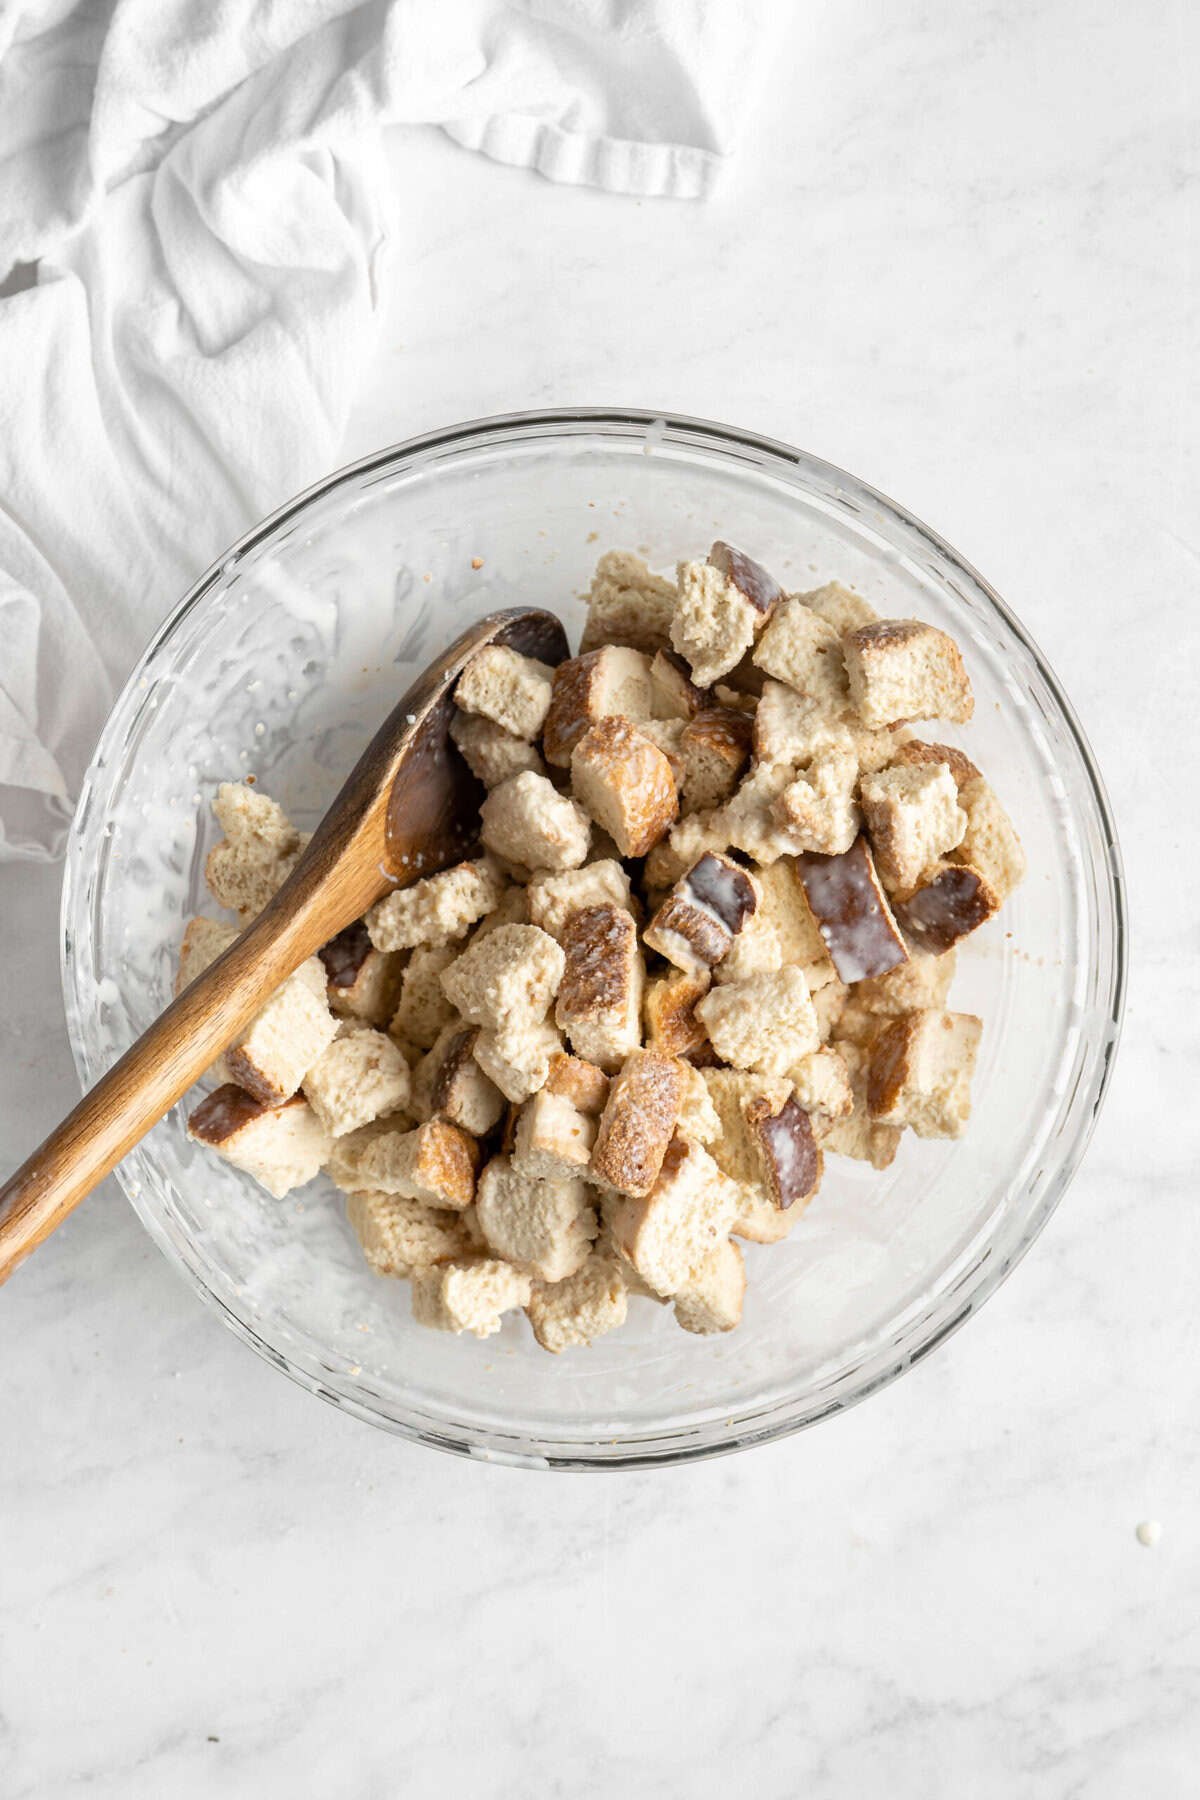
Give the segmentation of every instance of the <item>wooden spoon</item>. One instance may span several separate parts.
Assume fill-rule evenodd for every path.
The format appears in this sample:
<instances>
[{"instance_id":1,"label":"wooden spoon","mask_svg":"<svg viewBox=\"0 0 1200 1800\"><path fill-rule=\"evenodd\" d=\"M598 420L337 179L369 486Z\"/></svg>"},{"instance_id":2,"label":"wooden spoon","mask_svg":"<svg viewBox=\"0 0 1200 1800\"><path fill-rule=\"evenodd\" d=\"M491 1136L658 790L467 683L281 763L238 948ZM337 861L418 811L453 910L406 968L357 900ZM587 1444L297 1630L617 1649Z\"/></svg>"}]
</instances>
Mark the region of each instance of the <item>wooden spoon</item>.
<instances>
[{"instance_id":1,"label":"wooden spoon","mask_svg":"<svg viewBox=\"0 0 1200 1800\"><path fill-rule=\"evenodd\" d=\"M468 628L410 689L373 739L326 815L292 874L260 916L148 1029L0 1190L0 1283L42 1242L200 1076L289 975L385 894L469 856L477 845L482 791L449 739L455 681L474 653L494 642L556 666L569 652L561 622L541 610L515 608L487 616Z\"/></svg>"}]
</instances>

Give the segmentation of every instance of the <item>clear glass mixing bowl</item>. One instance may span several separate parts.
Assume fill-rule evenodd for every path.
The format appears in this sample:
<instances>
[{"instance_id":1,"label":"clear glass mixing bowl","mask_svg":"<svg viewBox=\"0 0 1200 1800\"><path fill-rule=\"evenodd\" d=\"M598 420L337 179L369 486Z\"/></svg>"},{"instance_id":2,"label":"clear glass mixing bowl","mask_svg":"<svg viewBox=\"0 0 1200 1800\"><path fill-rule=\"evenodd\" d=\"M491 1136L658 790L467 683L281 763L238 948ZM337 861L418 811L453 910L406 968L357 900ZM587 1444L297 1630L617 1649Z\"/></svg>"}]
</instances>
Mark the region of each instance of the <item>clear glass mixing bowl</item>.
<instances>
[{"instance_id":1,"label":"clear glass mixing bowl","mask_svg":"<svg viewBox=\"0 0 1200 1800\"><path fill-rule=\"evenodd\" d=\"M625 1329L556 1359L538 1350L519 1314L485 1344L414 1327L405 1285L373 1277L362 1260L336 1191L323 1180L281 1202L186 1140L182 1105L125 1159L118 1176L148 1231L211 1307L267 1360L345 1411L426 1444L538 1468L598 1468L655 1464L742 1448L813 1423L876 1390L944 1339L994 1290L1036 1236L1079 1164L1110 1074L1123 1002L1125 933L1119 856L1110 811L1086 740L1046 660L995 594L945 543L897 506L841 471L788 447L710 423L601 409L511 416L441 431L371 457L321 483L246 536L181 602L135 671L109 718L85 783L71 838L64 896L63 976L70 1032L82 1082L92 1084L168 1002L183 921L207 908L203 860L217 833L207 804L219 781L253 772L301 825L313 825L410 677L473 616L521 601L555 609L576 632L597 552L624 545L666 568L723 535L759 556L793 591L836 577L859 588L883 614L921 616L949 629L964 649L978 704L963 741L1016 817L1031 873L1000 919L964 946L953 1001L986 1021L973 1119L958 1143L906 1141L888 1173L832 1157L819 1195L783 1246L747 1249L749 1287L742 1329L712 1341L681 1333L668 1310L635 1300Z\"/></svg>"}]
</instances>

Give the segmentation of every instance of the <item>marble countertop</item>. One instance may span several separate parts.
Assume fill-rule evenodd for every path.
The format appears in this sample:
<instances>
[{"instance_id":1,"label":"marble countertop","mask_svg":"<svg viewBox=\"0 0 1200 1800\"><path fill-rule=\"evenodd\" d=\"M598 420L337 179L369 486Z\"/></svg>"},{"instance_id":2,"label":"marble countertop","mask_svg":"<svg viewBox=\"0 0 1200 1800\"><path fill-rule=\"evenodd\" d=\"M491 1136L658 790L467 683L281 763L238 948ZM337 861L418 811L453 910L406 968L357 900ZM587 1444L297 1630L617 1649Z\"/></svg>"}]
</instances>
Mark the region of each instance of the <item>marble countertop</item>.
<instances>
[{"instance_id":1,"label":"marble countertop","mask_svg":"<svg viewBox=\"0 0 1200 1800\"><path fill-rule=\"evenodd\" d=\"M193 1298L152 1246L111 1181L5 1290L0 1308L0 1791L7 1800L479 1795L794 1796L823 1800L1193 1795L1200 1744L1200 1335L1197 1325L1200 945L1191 893L1200 865L1179 779L1194 762L1200 544L1197 24L1182 0L1142 10L1057 0L1049 6L815 8L789 80L770 93L720 196L704 209L558 189L415 132L394 139L396 270L385 338L349 430L346 458L439 423L538 404L627 403L708 415L802 444L893 494L947 536L1004 594L1056 665L1098 753L1122 832L1135 937L1125 1038L1111 1094L1080 1175L1034 1251L970 1327L869 1403L796 1439L728 1460L662 1473L557 1480L450 1460L391 1440L319 1404L253 1357ZM0 1168L12 1165L77 1096L57 994L57 872L0 869L0 939L8 975L0 1038ZM1134 1534L1147 1519L1162 1524L1154 1549Z\"/></svg>"}]
</instances>

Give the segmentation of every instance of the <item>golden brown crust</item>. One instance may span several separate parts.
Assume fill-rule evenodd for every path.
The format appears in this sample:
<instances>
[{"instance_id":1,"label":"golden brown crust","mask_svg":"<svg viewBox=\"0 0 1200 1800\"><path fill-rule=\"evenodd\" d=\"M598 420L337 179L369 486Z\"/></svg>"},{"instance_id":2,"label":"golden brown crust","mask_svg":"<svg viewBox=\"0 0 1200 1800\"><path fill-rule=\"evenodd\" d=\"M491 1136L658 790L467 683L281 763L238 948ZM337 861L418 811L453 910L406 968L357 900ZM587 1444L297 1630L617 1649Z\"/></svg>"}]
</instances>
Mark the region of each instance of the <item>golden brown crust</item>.
<instances>
[{"instance_id":1,"label":"golden brown crust","mask_svg":"<svg viewBox=\"0 0 1200 1800\"><path fill-rule=\"evenodd\" d=\"M622 856L644 856L663 838L678 815L680 805L669 759L652 741L623 718L611 715L594 724L577 744L571 758L573 785L578 800L602 828L611 834Z\"/></svg>"},{"instance_id":2,"label":"golden brown crust","mask_svg":"<svg viewBox=\"0 0 1200 1800\"><path fill-rule=\"evenodd\" d=\"M580 1111L590 1116L600 1116L606 1103L610 1084L609 1077L596 1065L584 1059L560 1052L551 1058L549 1071L544 1090L567 1100Z\"/></svg>"},{"instance_id":3,"label":"golden brown crust","mask_svg":"<svg viewBox=\"0 0 1200 1800\"><path fill-rule=\"evenodd\" d=\"M980 772L967 756L960 750L953 746L912 739L898 746L891 760L893 765L935 765L943 763L948 766L957 786L961 788L966 781L979 778Z\"/></svg>"},{"instance_id":4,"label":"golden brown crust","mask_svg":"<svg viewBox=\"0 0 1200 1800\"><path fill-rule=\"evenodd\" d=\"M653 1050L639 1050L628 1058L612 1085L592 1155L592 1171L599 1179L627 1195L642 1197L649 1193L657 1180L674 1131L683 1097L684 1075L676 1059Z\"/></svg>"},{"instance_id":5,"label":"golden brown crust","mask_svg":"<svg viewBox=\"0 0 1200 1800\"><path fill-rule=\"evenodd\" d=\"M686 1056L694 1063L701 1056L709 1057L715 1065L716 1058L703 1025L695 1015L694 1006L708 992L709 982L706 977L689 975L681 971L651 981L647 988L643 1011L649 1045L667 1055Z\"/></svg>"},{"instance_id":6,"label":"golden brown crust","mask_svg":"<svg viewBox=\"0 0 1200 1800\"><path fill-rule=\"evenodd\" d=\"M588 709L589 695L604 649L596 649L567 660L555 668L551 701L543 731L543 751L547 762L560 767L569 766L572 749L592 725Z\"/></svg>"}]
</instances>

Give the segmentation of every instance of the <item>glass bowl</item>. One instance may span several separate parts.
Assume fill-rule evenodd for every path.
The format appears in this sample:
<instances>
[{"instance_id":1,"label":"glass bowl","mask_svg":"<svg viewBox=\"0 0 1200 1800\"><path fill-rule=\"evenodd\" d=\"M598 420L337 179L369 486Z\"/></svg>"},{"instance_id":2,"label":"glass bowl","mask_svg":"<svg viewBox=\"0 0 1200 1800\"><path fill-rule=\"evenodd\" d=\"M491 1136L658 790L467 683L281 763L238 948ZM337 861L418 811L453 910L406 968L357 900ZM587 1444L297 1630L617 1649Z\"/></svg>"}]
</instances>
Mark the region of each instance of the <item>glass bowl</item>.
<instances>
[{"instance_id":1,"label":"glass bowl","mask_svg":"<svg viewBox=\"0 0 1200 1800\"><path fill-rule=\"evenodd\" d=\"M592 565L606 547L634 547L660 568L724 535L762 559L793 592L836 578L855 586L885 615L920 616L948 629L964 649L977 707L962 740L1016 818L1031 872L998 920L964 945L952 1003L985 1019L973 1119L959 1142L906 1141L886 1174L831 1156L821 1192L783 1245L746 1248L749 1284L742 1328L716 1340L681 1333L667 1308L633 1300L627 1325L587 1350L546 1356L519 1314L483 1344L413 1326L406 1284L376 1278L363 1263L336 1190L323 1179L281 1202L186 1139L182 1104L122 1163L118 1177L149 1233L211 1307L265 1359L343 1410L422 1443L526 1467L587 1469L658 1464L747 1447L808 1425L871 1394L941 1342L997 1287L1041 1229L1080 1161L1111 1071L1123 1001L1125 932L1119 855L1107 799L1085 738L1046 660L988 585L930 530L858 480L802 452L715 424L603 408L499 418L431 434L361 461L310 490L250 533L187 594L146 653L111 713L86 779L71 836L64 894L63 977L70 1033L82 1082L91 1085L168 1002L183 921L212 905L203 886L204 856L217 834L208 803L219 781L252 773L301 825L312 826L409 679L473 617L520 601L556 610L576 637Z\"/></svg>"}]
</instances>

